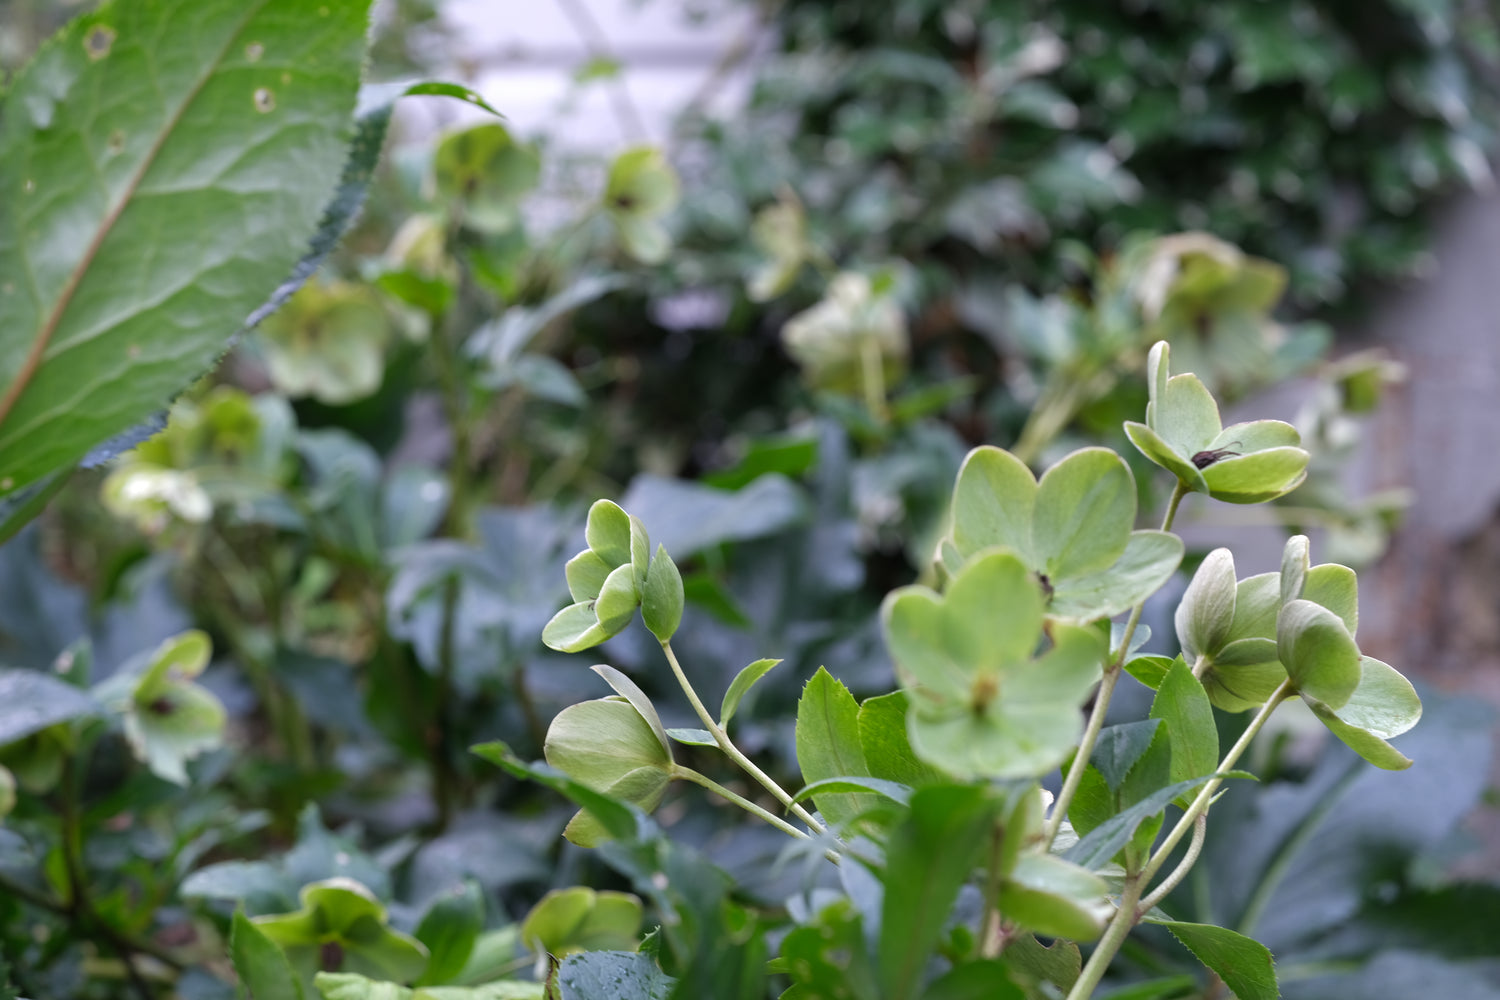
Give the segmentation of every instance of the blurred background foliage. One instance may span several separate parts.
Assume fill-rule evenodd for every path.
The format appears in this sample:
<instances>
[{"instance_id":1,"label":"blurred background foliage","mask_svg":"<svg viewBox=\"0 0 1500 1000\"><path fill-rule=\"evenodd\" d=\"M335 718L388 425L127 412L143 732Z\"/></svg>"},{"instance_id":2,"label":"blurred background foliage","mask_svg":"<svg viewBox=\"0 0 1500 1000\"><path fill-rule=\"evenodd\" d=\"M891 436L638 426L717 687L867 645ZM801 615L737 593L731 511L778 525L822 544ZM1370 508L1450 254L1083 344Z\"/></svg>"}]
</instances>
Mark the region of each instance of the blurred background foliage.
<instances>
[{"instance_id":1,"label":"blurred background foliage","mask_svg":"<svg viewBox=\"0 0 1500 1000\"><path fill-rule=\"evenodd\" d=\"M187 789L98 752L71 771L65 722L0 748L23 791L0 833L9 885L35 888L57 864L58 803L79 796L100 920L153 943L188 971L163 973L183 998L230 997L221 958L235 900L255 915L291 911L308 881L356 877L389 906L393 926L408 931L467 879L481 890L487 975L528 967L516 924L549 888L636 886L661 914L677 906L719 927L723 887L695 855L677 858L687 888L653 896L623 852L605 865L557 838L571 810L543 788L506 779L467 748L497 738L534 759L551 716L599 690L581 661L544 650L539 632L567 596L561 568L594 497L619 498L683 566L690 610L674 645L710 699L750 660L786 658L741 708L738 742L778 776L795 773L790 720L801 686L821 664L863 695L892 685L873 616L885 591L926 573L958 461L977 442L1010 446L1036 467L1082 443L1122 444L1121 421L1140 417L1144 352L1157 338L1228 399L1305 376L1301 429L1315 457L1308 483L1280 510L1285 528L1318 532L1324 558L1364 566L1381 555L1403 494L1349 497L1341 476L1360 424L1401 370L1383 355L1334 356L1333 325L1359 312L1369 289L1428 266L1428 210L1448 192L1491 183L1500 41L1494 7L1478 0L1057 2L761 0L748 106L724 117L687 110L664 148L583 157L489 120L428 136L411 129L388 158L359 227L321 276L176 405L167 430L108 469L78 474L40 525L0 549L0 656L7 666L47 671L88 635L93 680L189 626L211 635L216 657L200 680L228 710L224 739L190 765ZM1491 881L1455 882L1463 819L1485 793L1490 720L1474 707L1431 695L1417 769L1436 799L1423 823L1386 825L1412 788L1351 770L1342 748L1310 748L1294 726L1275 741L1264 786L1234 789L1207 855L1215 878L1229 879L1252 843L1260 866L1217 898L1183 904L1241 915L1283 946L1287 996L1371 996L1404 954L1486 998L1500 989L1469 965L1494 946L1454 935L1451 901L1500 913ZM115 997L122 973L75 918L0 891L0 952L28 996ZM778 835L674 793L656 819L735 878L735 901L774 929L805 880L796 865L776 865ZM372 80L450 69L437 0L403 0L385 7L373 43ZM0 68L11 71L80 3L0 2ZM635 626L605 646L608 660L663 696L654 642ZM1319 831L1315 792L1366 781L1369 821ZM1309 847L1329 859L1313 917L1276 892L1308 892L1294 858ZM1125 958L1122 976L1190 965L1150 942ZM579 86L611 86L607 57L581 71ZM1145 502L1164 500L1131 448ZM728 781L712 759L683 747L686 762Z\"/></svg>"}]
</instances>

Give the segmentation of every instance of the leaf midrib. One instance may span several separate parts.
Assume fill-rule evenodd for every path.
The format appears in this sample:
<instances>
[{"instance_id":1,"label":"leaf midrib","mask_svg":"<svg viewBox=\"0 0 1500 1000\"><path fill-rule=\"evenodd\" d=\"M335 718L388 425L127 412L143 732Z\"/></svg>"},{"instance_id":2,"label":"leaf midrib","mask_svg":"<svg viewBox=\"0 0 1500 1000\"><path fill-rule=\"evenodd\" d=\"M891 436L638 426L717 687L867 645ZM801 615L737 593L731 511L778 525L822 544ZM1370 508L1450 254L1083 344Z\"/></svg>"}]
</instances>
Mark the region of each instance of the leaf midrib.
<instances>
[{"instance_id":1,"label":"leaf midrib","mask_svg":"<svg viewBox=\"0 0 1500 1000\"><path fill-rule=\"evenodd\" d=\"M104 242L123 213L132 201L141 184L184 115L210 79L219 71L233 46L243 33L247 24L260 12L268 0L255 0L248 8L242 19L226 37L226 41L217 54L206 63L204 71L188 90L176 109L170 114L136 171L123 188L115 204L105 214L97 230L57 296L52 308L41 325L15 378L0 397L0 425L4 422L37 372L72 300ZM20 247L22 256L29 262L29 250L23 238Z\"/></svg>"}]
</instances>

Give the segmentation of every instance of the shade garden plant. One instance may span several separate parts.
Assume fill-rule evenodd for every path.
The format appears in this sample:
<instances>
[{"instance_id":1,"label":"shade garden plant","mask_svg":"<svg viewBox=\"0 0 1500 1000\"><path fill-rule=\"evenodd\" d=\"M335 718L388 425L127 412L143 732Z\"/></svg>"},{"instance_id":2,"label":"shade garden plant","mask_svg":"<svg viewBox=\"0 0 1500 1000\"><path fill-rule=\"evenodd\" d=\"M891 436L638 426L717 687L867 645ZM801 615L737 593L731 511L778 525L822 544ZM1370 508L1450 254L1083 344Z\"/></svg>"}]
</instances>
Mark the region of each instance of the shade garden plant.
<instances>
[{"instance_id":1,"label":"shade garden plant","mask_svg":"<svg viewBox=\"0 0 1500 1000\"><path fill-rule=\"evenodd\" d=\"M679 450L636 419L630 370L650 355L591 351L615 332L600 319L680 280L672 210L688 194L663 153L636 147L599 169L582 215L553 234L530 233L523 204L542 176L540 154L491 115L442 136L414 172L417 208L380 236L377 165L394 100L426 95L488 109L467 89L440 83L361 85L367 3L116 1L70 23L13 80L0 115L0 635L0 996L469 1000L635 998L1276 997L1282 989L1261 926L1308 976L1393 942L1414 949L1434 983L1455 981L1486 948L1443 912L1499 909L1488 887L1444 881L1439 849L1483 784L1483 722L1438 699L1417 738L1455 778L1430 827L1410 828L1358 761L1401 771L1423 705L1398 671L1359 650L1357 575L1292 535L1277 571L1241 577L1229 549L1195 554L1173 530L1182 505L1267 505L1316 483L1318 444L1274 419L1223 424L1213 378L1174 370L1253 356L1284 334L1271 317L1279 271L1201 233L1149 241L1095 263L1091 292L1044 306L1067 330L1026 348L1044 389L1015 446L966 448L950 423L967 381L914 378L908 266L831 255L809 232L794 194L767 207L740 258L748 296L764 303L817 278L824 297L787 319L781 340L812 419L786 432L739 413L738 456L698 483L655 473ZM1361 865L1328 890L1340 914L1302 913L1277 894L1311 842ZM1329 420L1379 389L1380 365L1353 361L1337 371ZM389 411L438 409L443 445L427 452L388 432ZM1298 757L1310 725L1351 749ZM1350 836L1376 816L1390 837L1367 847ZM191 386L233 343L214 378Z\"/></svg>"}]
</instances>

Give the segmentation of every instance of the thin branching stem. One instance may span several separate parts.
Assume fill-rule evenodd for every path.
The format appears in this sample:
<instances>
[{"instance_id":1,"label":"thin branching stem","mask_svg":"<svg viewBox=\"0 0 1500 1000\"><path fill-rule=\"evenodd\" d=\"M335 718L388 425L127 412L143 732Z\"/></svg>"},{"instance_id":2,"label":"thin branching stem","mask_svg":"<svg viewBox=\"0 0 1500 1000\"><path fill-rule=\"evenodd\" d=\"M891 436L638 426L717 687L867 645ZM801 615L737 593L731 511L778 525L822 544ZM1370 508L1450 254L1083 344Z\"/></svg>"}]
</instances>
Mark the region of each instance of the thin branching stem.
<instances>
[{"instance_id":1,"label":"thin branching stem","mask_svg":"<svg viewBox=\"0 0 1500 1000\"><path fill-rule=\"evenodd\" d=\"M702 723L725 754L816 833L827 833L826 828L777 783L735 746L722 726L717 723L708 711L692 686L668 642L661 642L663 651L676 678Z\"/></svg>"}]
</instances>

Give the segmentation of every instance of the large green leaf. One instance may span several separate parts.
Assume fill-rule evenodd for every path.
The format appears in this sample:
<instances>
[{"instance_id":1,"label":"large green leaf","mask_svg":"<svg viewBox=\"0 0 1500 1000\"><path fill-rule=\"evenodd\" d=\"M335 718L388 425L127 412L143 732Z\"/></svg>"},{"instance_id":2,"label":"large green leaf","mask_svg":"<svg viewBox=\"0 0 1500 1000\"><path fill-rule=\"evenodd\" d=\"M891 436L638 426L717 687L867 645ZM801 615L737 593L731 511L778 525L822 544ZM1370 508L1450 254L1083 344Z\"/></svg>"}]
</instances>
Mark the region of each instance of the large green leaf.
<instances>
[{"instance_id":1,"label":"large green leaf","mask_svg":"<svg viewBox=\"0 0 1500 1000\"><path fill-rule=\"evenodd\" d=\"M662 973L650 956L639 952L599 951L570 956L563 962L559 972L558 985L562 1000L599 1000L606 997L616 1000L665 1000L672 992L674 980Z\"/></svg>"},{"instance_id":2,"label":"large green leaf","mask_svg":"<svg viewBox=\"0 0 1500 1000\"><path fill-rule=\"evenodd\" d=\"M101 714L102 706L87 694L52 675L32 670L2 670L0 674L0 746L15 742L57 723L76 718Z\"/></svg>"},{"instance_id":3,"label":"large green leaf","mask_svg":"<svg viewBox=\"0 0 1500 1000\"><path fill-rule=\"evenodd\" d=\"M223 351L229 338L303 257L345 162L364 44L369 0L329 0L313 6L297 0L138 0L106 6L71 23L17 79L0 114L0 202L12 207L0 215L0 493L12 492L82 458L90 449L159 410Z\"/></svg>"},{"instance_id":4,"label":"large green leaf","mask_svg":"<svg viewBox=\"0 0 1500 1000\"><path fill-rule=\"evenodd\" d=\"M427 948L430 956L427 967L417 982L421 984L440 984L452 981L463 970L473 950L484 923L484 901L479 884L467 880L456 888L442 894L430 904L414 932L414 937Z\"/></svg>"}]
</instances>

